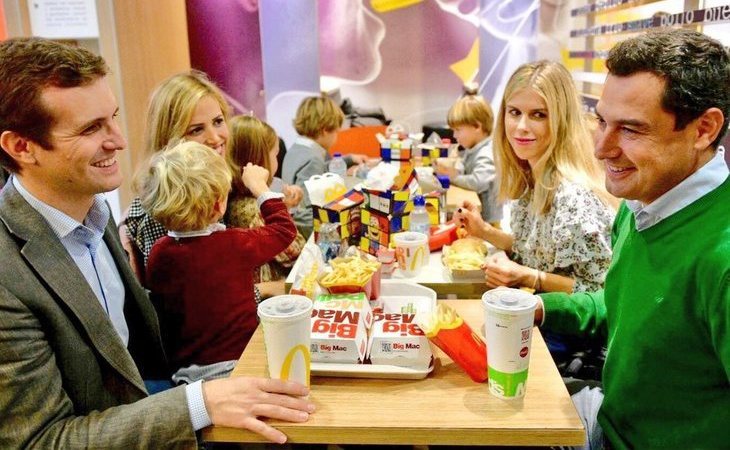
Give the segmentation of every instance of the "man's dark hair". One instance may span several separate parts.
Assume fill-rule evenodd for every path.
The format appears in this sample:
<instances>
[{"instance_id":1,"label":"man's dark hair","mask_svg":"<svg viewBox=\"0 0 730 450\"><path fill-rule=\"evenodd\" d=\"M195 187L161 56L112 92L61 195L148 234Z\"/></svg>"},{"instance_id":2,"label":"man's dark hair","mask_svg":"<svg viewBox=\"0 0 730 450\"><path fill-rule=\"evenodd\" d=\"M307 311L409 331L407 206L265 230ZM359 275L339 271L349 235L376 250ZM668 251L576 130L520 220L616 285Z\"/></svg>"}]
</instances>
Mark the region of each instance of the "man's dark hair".
<instances>
[{"instance_id":1,"label":"man's dark hair","mask_svg":"<svg viewBox=\"0 0 730 450\"><path fill-rule=\"evenodd\" d=\"M39 38L13 38L0 43L0 133L10 130L15 132L47 149L51 148L49 131L53 123L53 117L41 102L41 95L44 88L51 87L69 88L87 85L108 73L108 67L102 58L85 49ZM12 173L20 170L19 165L4 151L0 151L0 164Z\"/></svg>"},{"instance_id":2,"label":"man's dark hair","mask_svg":"<svg viewBox=\"0 0 730 450\"><path fill-rule=\"evenodd\" d=\"M610 74L617 76L629 76L639 72L650 72L664 79L666 84L662 102L663 109L675 115L675 130L680 130L704 113L708 108L717 107L724 113L724 122L718 137L712 144L712 148L717 148L728 127L730 119L730 55L727 48L717 41L703 34L687 29L672 28L653 31L620 42L610 50L606 64Z\"/></svg>"}]
</instances>

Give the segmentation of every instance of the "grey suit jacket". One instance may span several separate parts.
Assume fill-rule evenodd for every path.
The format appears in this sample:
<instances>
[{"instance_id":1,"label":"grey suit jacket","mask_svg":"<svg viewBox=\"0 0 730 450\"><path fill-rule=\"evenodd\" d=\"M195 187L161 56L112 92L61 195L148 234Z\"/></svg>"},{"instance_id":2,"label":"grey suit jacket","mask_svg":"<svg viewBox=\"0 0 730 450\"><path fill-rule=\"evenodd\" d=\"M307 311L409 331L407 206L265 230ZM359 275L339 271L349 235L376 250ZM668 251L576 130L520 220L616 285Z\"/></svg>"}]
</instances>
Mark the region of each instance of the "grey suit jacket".
<instances>
[{"instance_id":1,"label":"grey suit jacket","mask_svg":"<svg viewBox=\"0 0 730 450\"><path fill-rule=\"evenodd\" d=\"M189 416L184 389L179 387L151 397L147 396L143 378L161 378L166 371L157 318L152 305L131 271L112 220L108 225L104 237L125 285L125 315L131 337L126 348L77 266L42 216L22 198L9 182L0 194L0 366L0 448L194 448L196 443Z\"/></svg>"}]
</instances>

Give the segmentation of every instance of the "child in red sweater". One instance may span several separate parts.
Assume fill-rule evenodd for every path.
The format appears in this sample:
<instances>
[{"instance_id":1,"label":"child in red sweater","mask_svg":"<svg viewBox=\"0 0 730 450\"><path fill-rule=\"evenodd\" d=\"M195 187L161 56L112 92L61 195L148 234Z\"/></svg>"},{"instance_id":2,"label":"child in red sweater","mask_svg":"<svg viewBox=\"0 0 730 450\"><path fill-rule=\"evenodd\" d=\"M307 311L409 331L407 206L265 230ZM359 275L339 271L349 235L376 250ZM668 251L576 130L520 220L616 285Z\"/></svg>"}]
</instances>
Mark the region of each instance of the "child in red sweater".
<instances>
[{"instance_id":1,"label":"child in red sweater","mask_svg":"<svg viewBox=\"0 0 730 450\"><path fill-rule=\"evenodd\" d=\"M146 277L152 300L158 311L165 345L176 382L189 382L199 379L217 378L229 374L257 326L256 305L253 288L253 275L256 268L287 248L296 236L295 226L280 195L269 191L267 169L250 164L243 168L241 180L257 199L266 225L252 229L228 228L219 222L225 213L232 177L224 159L204 145L193 142L183 142L154 155L140 189L143 207L170 232L153 244L147 264Z\"/></svg>"}]
</instances>

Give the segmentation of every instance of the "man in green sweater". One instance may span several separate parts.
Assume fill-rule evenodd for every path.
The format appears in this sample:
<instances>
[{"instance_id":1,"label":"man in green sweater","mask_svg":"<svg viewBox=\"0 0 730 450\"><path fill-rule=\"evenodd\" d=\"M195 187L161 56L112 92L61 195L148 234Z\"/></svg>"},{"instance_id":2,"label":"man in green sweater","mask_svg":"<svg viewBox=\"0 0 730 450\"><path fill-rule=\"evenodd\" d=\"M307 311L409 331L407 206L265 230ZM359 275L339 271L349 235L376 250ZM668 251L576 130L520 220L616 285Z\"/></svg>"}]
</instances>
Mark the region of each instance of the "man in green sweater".
<instances>
[{"instance_id":1,"label":"man in green sweater","mask_svg":"<svg viewBox=\"0 0 730 450\"><path fill-rule=\"evenodd\" d=\"M603 375L603 390L586 388L573 397L587 427L589 448L701 448L728 448L730 441L730 181L720 142L727 129L730 116L730 54L719 42L692 30L669 29L633 37L614 46L606 61L609 72L596 110L599 117L595 155L605 163L607 190L624 200L613 227L613 261L602 292L572 294L550 293L541 295L542 303L536 314L536 322L553 331L607 339L608 347Z\"/></svg>"}]
</instances>

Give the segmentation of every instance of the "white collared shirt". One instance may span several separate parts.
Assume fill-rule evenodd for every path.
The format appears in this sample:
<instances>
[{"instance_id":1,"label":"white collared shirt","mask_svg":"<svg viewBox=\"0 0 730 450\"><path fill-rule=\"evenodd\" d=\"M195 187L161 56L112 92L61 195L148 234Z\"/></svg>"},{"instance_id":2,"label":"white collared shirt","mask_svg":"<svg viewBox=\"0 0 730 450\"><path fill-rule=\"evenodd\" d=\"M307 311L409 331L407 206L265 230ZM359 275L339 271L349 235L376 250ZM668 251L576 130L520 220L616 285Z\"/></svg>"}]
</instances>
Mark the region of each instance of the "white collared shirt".
<instances>
[{"instance_id":1,"label":"white collared shirt","mask_svg":"<svg viewBox=\"0 0 730 450\"><path fill-rule=\"evenodd\" d=\"M674 214L715 189L724 183L728 176L729 170L724 158L724 147L719 147L714 157L697 171L655 200L646 206L635 200L626 200L627 207L634 213L636 230L641 231L651 227Z\"/></svg>"},{"instance_id":2,"label":"white collared shirt","mask_svg":"<svg viewBox=\"0 0 730 450\"><path fill-rule=\"evenodd\" d=\"M104 231L109 218L110 212L102 194L97 194L90 210L83 224L36 198L23 187L17 177L12 176L13 185L22 197L45 218L78 267L94 292L120 338L126 347L129 339L129 331L123 311L125 296L124 285L113 258L103 238ZM186 401L193 429L197 431L213 423L206 409L202 389L202 380L186 385Z\"/></svg>"},{"instance_id":3,"label":"white collared shirt","mask_svg":"<svg viewBox=\"0 0 730 450\"><path fill-rule=\"evenodd\" d=\"M18 177L12 176L13 185L18 192L48 223L83 275L125 346L129 343L129 331L124 315L125 289L113 258L103 238L104 232L110 216L110 212L103 195L97 194L83 224L57 209L39 200L23 187Z\"/></svg>"}]
</instances>

